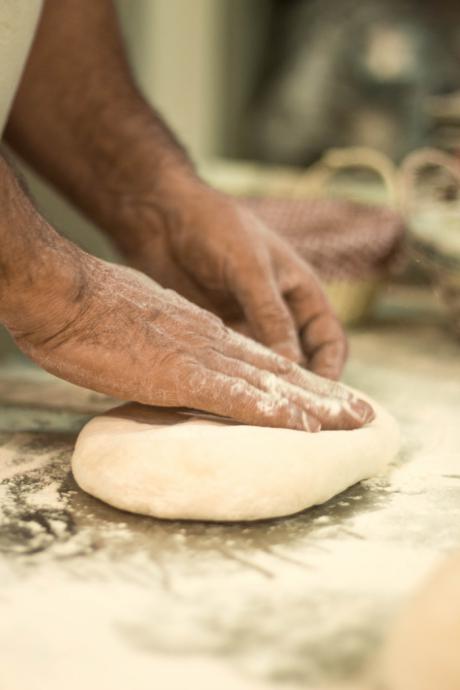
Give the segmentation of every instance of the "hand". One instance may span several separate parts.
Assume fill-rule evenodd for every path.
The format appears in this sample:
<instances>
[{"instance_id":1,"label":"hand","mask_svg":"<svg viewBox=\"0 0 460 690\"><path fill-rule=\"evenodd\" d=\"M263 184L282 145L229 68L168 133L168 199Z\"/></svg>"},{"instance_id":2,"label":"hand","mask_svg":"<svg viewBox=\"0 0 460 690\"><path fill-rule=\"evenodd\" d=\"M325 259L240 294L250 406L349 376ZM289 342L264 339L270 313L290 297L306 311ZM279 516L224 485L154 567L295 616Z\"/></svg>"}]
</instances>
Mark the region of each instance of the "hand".
<instances>
[{"instance_id":1,"label":"hand","mask_svg":"<svg viewBox=\"0 0 460 690\"><path fill-rule=\"evenodd\" d=\"M346 358L347 348L344 333L313 271L284 240L265 226L255 215L232 199L196 181L184 194L180 185L170 201L171 212L163 212L163 230L158 230L158 204L150 206L148 202L131 205L124 215L125 230L117 235L122 238L120 245L130 264L199 305L218 314L230 325L245 318L248 334L291 360L304 364L315 373L333 379L339 378Z\"/></svg>"},{"instance_id":2,"label":"hand","mask_svg":"<svg viewBox=\"0 0 460 690\"><path fill-rule=\"evenodd\" d=\"M374 418L371 406L357 398L341 385L320 378L226 327L219 318L190 303L170 290L164 289L142 274L132 269L107 263L73 248L60 263L66 266L66 281L56 280L52 266L48 266L48 289L34 289L7 320L7 325L20 348L43 368L74 383L123 399L155 405L196 408L232 418L244 423L311 431L359 427ZM75 280L69 282L69 262L73 267Z\"/></svg>"},{"instance_id":3,"label":"hand","mask_svg":"<svg viewBox=\"0 0 460 690\"><path fill-rule=\"evenodd\" d=\"M346 351L344 336L311 269L280 239L234 201L208 187L197 178L187 154L157 112L147 104L134 83L124 55L113 4L110 0L64 0L44 3L43 14L9 120L7 134L9 143L100 227L116 238L129 261L166 287L170 287L201 306L207 307L226 319L246 319L254 337L295 361L304 361L314 372L336 379L340 374Z\"/></svg>"}]
</instances>

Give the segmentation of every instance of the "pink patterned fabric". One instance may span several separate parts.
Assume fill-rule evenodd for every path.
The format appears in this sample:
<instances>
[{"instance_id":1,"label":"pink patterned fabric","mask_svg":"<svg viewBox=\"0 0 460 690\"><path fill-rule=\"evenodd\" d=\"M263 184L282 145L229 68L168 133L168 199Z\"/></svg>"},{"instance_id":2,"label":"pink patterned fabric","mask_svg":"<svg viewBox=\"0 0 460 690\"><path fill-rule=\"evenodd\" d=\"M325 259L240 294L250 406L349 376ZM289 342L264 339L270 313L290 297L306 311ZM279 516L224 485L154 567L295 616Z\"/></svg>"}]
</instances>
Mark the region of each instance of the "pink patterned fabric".
<instances>
[{"instance_id":1,"label":"pink patterned fabric","mask_svg":"<svg viewBox=\"0 0 460 690\"><path fill-rule=\"evenodd\" d=\"M291 243L304 259L310 262L324 280L381 278L398 269L403 264L405 227L400 216L390 209L334 199L279 199L267 197L249 197L243 202L263 220Z\"/></svg>"}]
</instances>

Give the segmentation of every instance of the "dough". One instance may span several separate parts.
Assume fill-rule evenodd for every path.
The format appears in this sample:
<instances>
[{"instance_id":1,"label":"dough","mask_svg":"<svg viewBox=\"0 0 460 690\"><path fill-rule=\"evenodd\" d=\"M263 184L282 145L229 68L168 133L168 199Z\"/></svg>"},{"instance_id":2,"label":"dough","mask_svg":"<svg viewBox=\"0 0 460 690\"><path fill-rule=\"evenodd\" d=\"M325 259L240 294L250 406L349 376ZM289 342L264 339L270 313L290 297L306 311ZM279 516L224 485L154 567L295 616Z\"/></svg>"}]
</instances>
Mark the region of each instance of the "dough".
<instances>
[{"instance_id":1,"label":"dough","mask_svg":"<svg viewBox=\"0 0 460 690\"><path fill-rule=\"evenodd\" d=\"M72 459L73 474L80 487L90 494L120 509L161 518L224 521L254 520L289 515L326 501L355 483L381 472L395 456L399 447L399 433L395 422L380 406L370 401L376 411L376 419L364 428L350 431L326 431L313 434L301 431L248 426L187 416L178 412L136 404L127 404L91 420L80 432Z\"/></svg>"},{"instance_id":2,"label":"dough","mask_svg":"<svg viewBox=\"0 0 460 690\"><path fill-rule=\"evenodd\" d=\"M390 637L383 659L385 688L392 690L460 690L460 554L457 553L445 561L432 575L404 609Z\"/></svg>"}]
</instances>

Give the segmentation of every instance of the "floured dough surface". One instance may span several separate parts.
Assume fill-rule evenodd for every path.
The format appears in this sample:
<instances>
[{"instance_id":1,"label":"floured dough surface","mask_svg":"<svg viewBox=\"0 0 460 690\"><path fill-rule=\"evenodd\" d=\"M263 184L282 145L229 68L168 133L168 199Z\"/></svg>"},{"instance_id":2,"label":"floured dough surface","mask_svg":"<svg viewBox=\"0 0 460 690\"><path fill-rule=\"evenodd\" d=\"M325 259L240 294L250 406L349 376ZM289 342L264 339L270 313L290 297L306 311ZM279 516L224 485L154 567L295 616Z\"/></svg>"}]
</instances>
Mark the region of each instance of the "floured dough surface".
<instances>
[{"instance_id":1,"label":"floured dough surface","mask_svg":"<svg viewBox=\"0 0 460 690\"><path fill-rule=\"evenodd\" d=\"M324 502L354 484L381 472L395 456L399 447L399 433L395 422L379 405L372 403L376 412L376 419L364 428L350 431L323 431L315 434L299 431L248 426L186 416L181 413L137 404L124 405L90 421L80 432L72 459L73 476L83 490L113 506L129 511L161 518L224 521L253 520L288 515Z\"/></svg>"}]
</instances>

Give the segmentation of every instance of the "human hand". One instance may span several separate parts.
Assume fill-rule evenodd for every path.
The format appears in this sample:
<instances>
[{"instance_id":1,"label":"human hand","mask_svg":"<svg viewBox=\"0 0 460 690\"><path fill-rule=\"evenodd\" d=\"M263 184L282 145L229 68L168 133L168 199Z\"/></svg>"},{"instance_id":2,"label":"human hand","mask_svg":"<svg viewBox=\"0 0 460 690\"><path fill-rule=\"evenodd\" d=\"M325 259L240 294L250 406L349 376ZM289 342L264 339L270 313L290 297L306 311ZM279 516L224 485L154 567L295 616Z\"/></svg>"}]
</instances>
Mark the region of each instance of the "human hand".
<instances>
[{"instance_id":1,"label":"human hand","mask_svg":"<svg viewBox=\"0 0 460 690\"><path fill-rule=\"evenodd\" d=\"M136 87L125 59L113 4L108 0L64 0L46 3L9 120L6 135L11 146L98 225L115 238L131 264L159 282L230 321L246 318L253 336L294 361L303 361L316 373L337 379L345 358L346 347L343 333L311 269L278 237L269 231L258 219L229 198L209 188L197 178L188 155L154 108L148 105Z\"/></svg>"},{"instance_id":2,"label":"human hand","mask_svg":"<svg viewBox=\"0 0 460 690\"><path fill-rule=\"evenodd\" d=\"M118 233L119 243L130 264L199 305L221 316L227 323L246 322L248 334L289 359L304 364L316 374L333 379L339 379L347 352L346 338L312 268L300 258L288 243L267 227L250 211L232 199L196 181L187 186L177 184L175 196L170 197L169 210L161 210L162 221L158 222L158 205L149 205L148 201L132 205L121 215L124 231Z\"/></svg>"},{"instance_id":3,"label":"human hand","mask_svg":"<svg viewBox=\"0 0 460 690\"><path fill-rule=\"evenodd\" d=\"M53 266L48 266L47 289L42 284L25 295L22 303L5 321L18 346L43 368L74 383L123 399L154 405L196 408L232 418L243 423L312 431L322 429L345 429L358 428L373 418L372 408L339 384L320 378L226 327L219 318L190 303L172 291L162 288L144 275L132 269L111 264L88 255L73 247L61 262L66 268L66 280L57 279ZM59 258L58 249L53 252Z\"/></svg>"}]
</instances>

